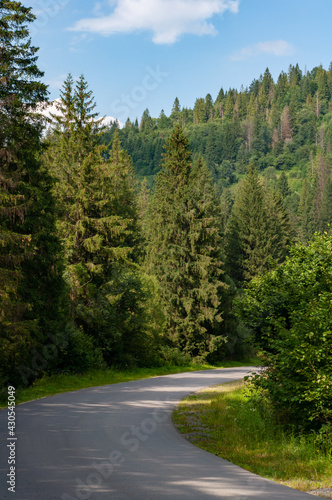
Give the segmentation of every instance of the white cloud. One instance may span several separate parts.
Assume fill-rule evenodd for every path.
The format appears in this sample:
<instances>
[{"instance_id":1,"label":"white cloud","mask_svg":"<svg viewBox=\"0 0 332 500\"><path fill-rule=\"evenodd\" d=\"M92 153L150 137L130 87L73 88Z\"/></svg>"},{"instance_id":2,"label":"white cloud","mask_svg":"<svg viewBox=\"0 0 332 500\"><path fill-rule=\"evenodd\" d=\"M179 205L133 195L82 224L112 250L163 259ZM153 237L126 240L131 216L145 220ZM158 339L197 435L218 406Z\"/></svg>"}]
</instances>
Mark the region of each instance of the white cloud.
<instances>
[{"instance_id":1,"label":"white cloud","mask_svg":"<svg viewBox=\"0 0 332 500\"><path fill-rule=\"evenodd\" d=\"M230 56L231 60L236 61L246 60L260 55L265 54L273 55L279 57L284 56L288 56L294 54L294 47L286 41L282 40L271 41L261 42L251 46L242 49L238 52Z\"/></svg>"},{"instance_id":2,"label":"white cloud","mask_svg":"<svg viewBox=\"0 0 332 500\"><path fill-rule=\"evenodd\" d=\"M221 14L227 10L237 14L240 0L115 0L108 0L108 6L114 8L110 14L91 18L81 19L70 29L74 31L92 32L107 36L118 33L131 33L139 31L153 31L153 42L157 44L173 44L184 34L204 35L208 34L212 35L216 33L214 25L207 21L217 14ZM101 4L97 2L97 9L99 13Z\"/></svg>"},{"instance_id":3,"label":"white cloud","mask_svg":"<svg viewBox=\"0 0 332 500\"><path fill-rule=\"evenodd\" d=\"M51 115L61 116L61 114L56 106L60 104L61 100L62 99L58 98L48 103L42 102L44 103L40 103L36 110L38 112L45 116L47 119L51 119Z\"/></svg>"},{"instance_id":4,"label":"white cloud","mask_svg":"<svg viewBox=\"0 0 332 500\"><path fill-rule=\"evenodd\" d=\"M123 128L124 127L124 123L123 123L119 120L118 119L111 116L104 116L102 122L100 123L104 126L109 126L113 123L117 121L118 123L119 128Z\"/></svg>"}]
</instances>

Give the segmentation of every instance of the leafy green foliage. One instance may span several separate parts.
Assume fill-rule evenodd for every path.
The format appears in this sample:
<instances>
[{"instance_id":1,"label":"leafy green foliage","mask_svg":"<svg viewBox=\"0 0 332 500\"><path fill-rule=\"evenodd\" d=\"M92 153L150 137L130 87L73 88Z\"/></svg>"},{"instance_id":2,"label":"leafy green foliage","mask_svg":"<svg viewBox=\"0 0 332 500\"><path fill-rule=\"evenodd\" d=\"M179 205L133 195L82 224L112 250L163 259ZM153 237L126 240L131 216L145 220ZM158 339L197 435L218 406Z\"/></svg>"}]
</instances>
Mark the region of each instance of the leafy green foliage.
<instances>
[{"instance_id":1,"label":"leafy green foliage","mask_svg":"<svg viewBox=\"0 0 332 500\"><path fill-rule=\"evenodd\" d=\"M253 331L256 343L264 352L264 358L267 368L265 372L254 379L255 384L266 391L277 413L286 425L294 425L298 428L319 429L323 424L332 426L332 386L331 382L332 370L332 304L331 300L332 284L332 234L317 234L308 246L298 245L292 248L289 256L283 265L253 280L245 293L238 301L238 308L241 318Z\"/></svg>"},{"instance_id":2,"label":"leafy green foliage","mask_svg":"<svg viewBox=\"0 0 332 500\"><path fill-rule=\"evenodd\" d=\"M69 324L66 329L67 341L62 344L59 355L60 361L57 366L57 371L62 372L83 373L89 370L106 368L106 364L103 358L101 350L95 346L93 339L84 333L82 329L78 329L73 324ZM52 373L52 370L48 370L48 373Z\"/></svg>"}]
</instances>

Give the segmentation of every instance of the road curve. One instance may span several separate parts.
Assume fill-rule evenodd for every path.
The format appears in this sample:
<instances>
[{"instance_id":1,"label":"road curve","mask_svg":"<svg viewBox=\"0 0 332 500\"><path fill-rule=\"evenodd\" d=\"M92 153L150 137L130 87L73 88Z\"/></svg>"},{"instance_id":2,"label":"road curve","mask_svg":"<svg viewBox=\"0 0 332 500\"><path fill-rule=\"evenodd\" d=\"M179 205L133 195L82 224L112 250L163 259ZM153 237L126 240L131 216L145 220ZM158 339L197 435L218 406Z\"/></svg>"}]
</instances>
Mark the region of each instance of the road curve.
<instances>
[{"instance_id":1,"label":"road curve","mask_svg":"<svg viewBox=\"0 0 332 500\"><path fill-rule=\"evenodd\" d=\"M0 412L1 439L0 444L0 498L20 500L183 500L219 499L238 500L260 499L277 500L287 499L304 500L313 497L261 478L212 454L198 448L187 441L179 434L172 424L171 415L176 403L187 394L211 385L242 379L249 368L231 368L171 375L70 392L30 402L17 406L16 477L16 493L8 491L7 476L9 472L7 438L7 414L5 410Z\"/></svg>"}]
</instances>

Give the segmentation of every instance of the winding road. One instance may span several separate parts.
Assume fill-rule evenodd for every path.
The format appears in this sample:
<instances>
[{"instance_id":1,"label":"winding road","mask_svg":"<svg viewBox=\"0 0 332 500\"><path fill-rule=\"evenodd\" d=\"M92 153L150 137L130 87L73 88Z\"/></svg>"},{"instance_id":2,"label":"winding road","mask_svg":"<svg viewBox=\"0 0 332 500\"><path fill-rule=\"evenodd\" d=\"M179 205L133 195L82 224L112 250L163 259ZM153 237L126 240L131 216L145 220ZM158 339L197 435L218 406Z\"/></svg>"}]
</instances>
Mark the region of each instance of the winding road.
<instances>
[{"instance_id":1,"label":"winding road","mask_svg":"<svg viewBox=\"0 0 332 500\"><path fill-rule=\"evenodd\" d=\"M0 412L1 437L0 442L0 498L20 500L190 500L211 499L243 500L256 499L281 500L306 500L311 496L261 478L212 454L198 448L184 439L173 426L171 419L172 412L179 400L188 394L208 386L242 379L250 368L230 368L171 375L81 390L49 397L19 405L16 409L17 440L15 444L16 488L15 493L8 491L7 475L9 471L8 458L7 410Z\"/></svg>"}]
</instances>

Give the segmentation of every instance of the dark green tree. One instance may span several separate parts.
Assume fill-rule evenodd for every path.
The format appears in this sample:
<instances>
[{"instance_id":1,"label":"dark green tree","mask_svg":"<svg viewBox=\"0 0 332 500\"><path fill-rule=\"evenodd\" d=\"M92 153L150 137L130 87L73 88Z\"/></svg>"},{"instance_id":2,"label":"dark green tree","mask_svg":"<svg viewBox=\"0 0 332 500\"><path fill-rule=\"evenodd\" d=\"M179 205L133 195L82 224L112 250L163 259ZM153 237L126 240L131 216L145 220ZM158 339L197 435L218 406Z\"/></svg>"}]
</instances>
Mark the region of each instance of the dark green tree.
<instances>
[{"instance_id":1,"label":"dark green tree","mask_svg":"<svg viewBox=\"0 0 332 500\"><path fill-rule=\"evenodd\" d=\"M118 129L114 130L112 149L106 159L105 146L100 144L102 129L94 111L94 100L83 77L77 81L74 92L70 92L72 81L70 77L66 80L63 96L68 97L67 101L62 99L59 107L63 114L55 118L56 124L54 135L50 140L47 162L56 179L55 191L58 202L58 229L66 255L66 274L70 287L73 320L99 346L107 363L142 362L146 353L145 342L148 333L144 330L143 293L138 270L134 263L137 257L138 233L134 172L129 155L121 148Z\"/></svg>"},{"instance_id":2,"label":"dark green tree","mask_svg":"<svg viewBox=\"0 0 332 500\"><path fill-rule=\"evenodd\" d=\"M268 212L269 224L274 242L272 252L272 256L279 264L283 262L288 254L289 248L294 239L294 231L293 231L289 214L285 206L284 199L279 189L271 189L266 194Z\"/></svg>"},{"instance_id":3,"label":"dark green tree","mask_svg":"<svg viewBox=\"0 0 332 500\"><path fill-rule=\"evenodd\" d=\"M224 116L224 104L225 94L223 88L221 88L219 92L216 100L214 106L217 111L217 114L222 120Z\"/></svg>"},{"instance_id":4,"label":"dark green tree","mask_svg":"<svg viewBox=\"0 0 332 500\"><path fill-rule=\"evenodd\" d=\"M280 191L284 199L285 197L291 194L291 190L290 190L287 177L284 171L282 171L279 178L277 182L277 187Z\"/></svg>"},{"instance_id":5,"label":"dark green tree","mask_svg":"<svg viewBox=\"0 0 332 500\"><path fill-rule=\"evenodd\" d=\"M226 287L222 282L222 265L220 261L220 238L216 210L217 204L209 173L201 159L192 167L188 140L180 127L176 126L168 141L162 169L158 176L155 191L149 209L150 216L149 225L148 260L150 272L156 275L159 280L162 300L165 312L167 336L175 346L192 355L205 355L209 352L217 349L217 344L225 342L220 337L218 341L211 333L211 328L221 321L220 290Z\"/></svg>"},{"instance_id":6,"label":"dark green tree","mask_svg":"<svg viewBox=\"0 0 332 500\"><path fill-rule=\"evenodd\" d=\"M154 126L154 121L151 117L150 113L148 109L146 109L143 113L141 120L139 129L143 134L147 134L153 130Z\"/></svg>"},{"instance_id":7,"label":"dark green tree","mask_svg":"<svg viewBox=\"0 0 332 500\"><path fill-rule=\"evenodd\" d=\"M285 215L282 211L281 203L277 196L268 204L265 193L258 176L257 170L251 165L242 183L239 187L226 233L226 251L228 272L238 285L248 282L255 276L271 268L271 260L276 259L279 263L285 254L288 237L283 232L287 225L284 219Z\"/></svg>"},{"instance_id":8,"label":"dark green tree","mask_svg":"<svg viewBox=\"0 0 332 500\"><path fill-rule=\"evenodd\" d=\"M229 274L239 284L245 281L249 281L256 275L268 268L272 250L272 242L269 237L267 229L267 221L268 217L266 209L263 189L259 181L258 174L254 167L250 166L246 176L239 188L235 201L226 236L226 252Z\"/></svg>"},{"instance_id":9,"label":"dark green tree","mask_svg":"<svg viewBox=\"0 0 332 500\"><path fill-rule=\"evenodd\" d=\"M266 112L265 111L271 103L272 99L272 94L271 89L273 89L273 80L268 68L266 68L266 69L263 76L258 97L258 101L262 111Z\"/></svg>"},{"instance_id":10,"label":"dark green tree","mask_svg":"<svg viewBox=\"0 0 332 500\"><path fill-rule=\"evenodd\" d=\"M0 5L0 290L0 372L1 382L17 384L28 383L45 369L55 365L57 348L53 349L53 356L46 358L42 351L46 343L56 344L64 325L63 316L64 312L65 288L62 276L62 263L60 243L55 233L55 215L53 198L51 194L52 180L41 164L40 157L42 149L41 135L43 127L41 117L36 111L39 103L47 100L47 88L40 80L43 75L37 67L37 49L31 45L28 26L35 18L30 8L26 8L19 2L1 0ZM32 360L39 349L43 365L32 365Z\"/></svg>"},{"instance_id":11,"label":"dark green tree","mask_svg":"<svg viewBox=\"0 0 332 500\"><path fill-rule=\"evenodd\" d=\"M311 217L312 199L313 199L311 187L307 179L305 179L303 183L301 191L298 211L299 225L299 229L301 240L304 242L308 241L312 234L311 227Z\"/></svg>"},{"instance_id":12,"label":"dark green tree","mask_svg":"<svg viewBox=\"0 0 332 500\"><path fill-rule=\"evenodd\" d=\"M180 103L178 98L176 97L173 104L170 117L172 123L174 124L175 122L179 123L180 118L181 108Z\"/></svg>"},{"instance_id":13,"label":"dark green tree","mask_svg":"<svg viewBox=\"0 0 332 500\"><path fill-rule=\"evenodd\" d=\"M171 123L170 119L166 116L164 110L161 110L159 117L157 121L158 128L162 130L166 129L171 127Z\"/></svg>"},{"instance_id":14,"label":"dark green tree","mask_svg":"<svg viewBox=\"0 0 332 500\"><path fill-rule=\"evenodd\" d=\"M212 120L214 115L214 107L213 100L211 94L207 94L205 98L206 113L207 117L208 120Z\"/></svg>"}]
</instances>

